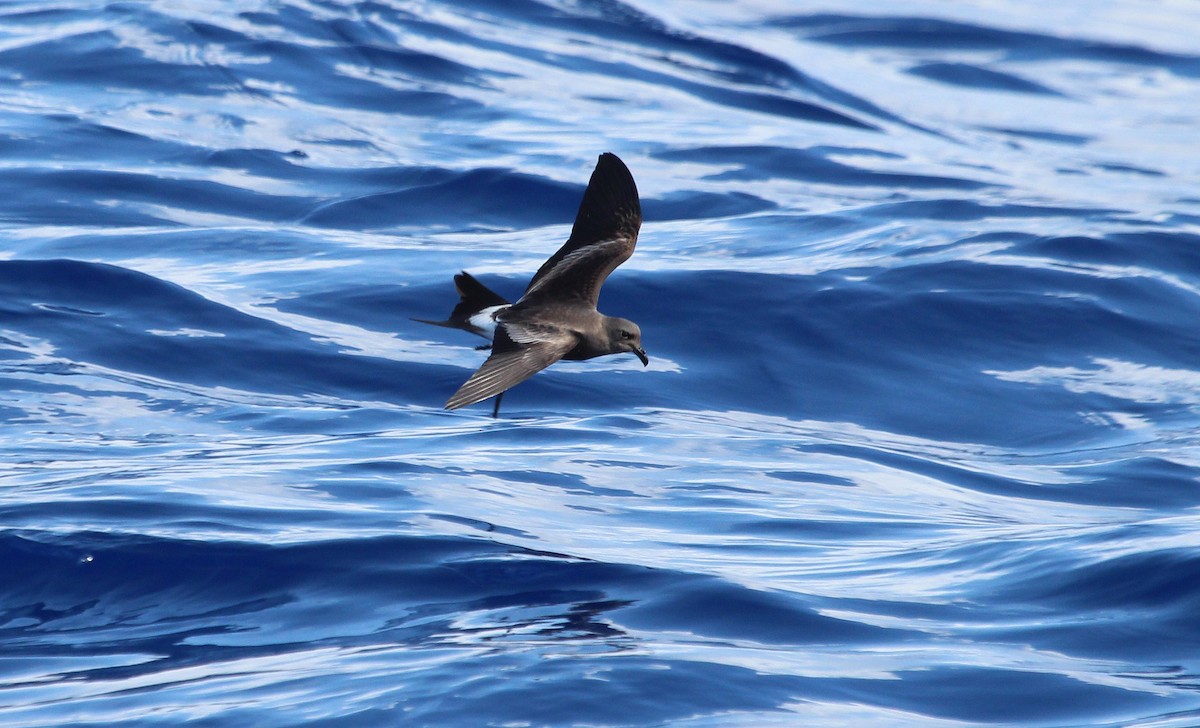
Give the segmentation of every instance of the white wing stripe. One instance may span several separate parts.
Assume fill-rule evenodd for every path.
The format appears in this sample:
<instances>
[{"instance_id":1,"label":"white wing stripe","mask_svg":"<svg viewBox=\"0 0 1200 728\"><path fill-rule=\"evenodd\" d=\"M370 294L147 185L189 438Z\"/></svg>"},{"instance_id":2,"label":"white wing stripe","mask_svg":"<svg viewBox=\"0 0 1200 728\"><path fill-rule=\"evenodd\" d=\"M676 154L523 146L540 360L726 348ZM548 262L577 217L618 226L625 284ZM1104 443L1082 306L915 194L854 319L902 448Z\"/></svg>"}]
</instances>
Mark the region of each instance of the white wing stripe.
<instances>
[{"instance_id":1,"label":"white wing stripe","mask_svg":"<svg viewBox=\"0 0 1200 728\"><path fill-rule=\"evenodd\" d=\"M546 285L564 271L593 256L606 257L612 257L612 253L608 250L613 247L622 248L626 243L626 238L617 237L585 246L571 252L561 260L526 292L526 296L537 291Z\"/></svg>"},{"instance_id":2,"label":"white wing stripe","mask_svg":"<svg viewBox=\"0 0 1200 728\"><path fill-rule=\"evenodd\" d=\"M543 345L492 356L460 388L445 405L449 410L475 403L500 393L525 380L561 358L570 348L570 341L561 341L558 346Z\"/></svg>"},{"instance_id":3,"label":"white wing stripe","mask_svg":"<svg viewBox=\"0 0 1200 728\"><path fill-rule=\"evenodd\" d=\"M533 344L544 343L559 340L562 336L561 332L552 330L547 328L540 330L514 323L505 322L502 324L506 332L513 341L522 344Z\"/></svg>"}]
</instances>

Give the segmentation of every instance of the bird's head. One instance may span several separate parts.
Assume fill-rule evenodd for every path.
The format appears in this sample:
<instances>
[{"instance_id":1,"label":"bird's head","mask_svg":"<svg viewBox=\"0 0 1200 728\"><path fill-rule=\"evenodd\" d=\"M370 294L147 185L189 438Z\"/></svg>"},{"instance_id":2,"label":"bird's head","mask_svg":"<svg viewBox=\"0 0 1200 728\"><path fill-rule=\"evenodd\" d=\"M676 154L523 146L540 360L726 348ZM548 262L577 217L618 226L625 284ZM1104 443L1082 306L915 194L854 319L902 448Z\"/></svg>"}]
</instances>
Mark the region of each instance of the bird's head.
<instances>
[{"instance_id":1,"label":"bird's head","mask_svg":"<svg viewBox=\"0 0 1200 728\"><path fill-rule=\"evenodd\" d=\"M626 319L614 317L610 317L605 320L611 350L616 353L629 351L634 354L640 359L644 366L648 366L649 360L641 345L641 331L637 324Z\"/></svg>"}]
</instances>

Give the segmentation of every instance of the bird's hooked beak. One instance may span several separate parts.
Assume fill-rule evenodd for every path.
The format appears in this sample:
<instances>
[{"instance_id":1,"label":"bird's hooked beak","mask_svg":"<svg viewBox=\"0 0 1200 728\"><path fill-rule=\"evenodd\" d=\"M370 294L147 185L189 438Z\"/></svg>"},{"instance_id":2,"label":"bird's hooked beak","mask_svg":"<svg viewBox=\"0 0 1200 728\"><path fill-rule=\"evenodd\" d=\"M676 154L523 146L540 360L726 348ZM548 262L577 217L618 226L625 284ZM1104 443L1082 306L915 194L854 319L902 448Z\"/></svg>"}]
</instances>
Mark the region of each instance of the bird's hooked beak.
<instances>
[{"instance_id":1,"label":"bird's hooked beak","mask_svg":"<svg viewBox=\"0 0 1200 728\"><path fill-rule=\"evenodd\" d=\"M633 348L631 351L640 359L644 366L648 366L649 362L648 356L643 349L639 348Z\"/></svg>"}]
</instances>

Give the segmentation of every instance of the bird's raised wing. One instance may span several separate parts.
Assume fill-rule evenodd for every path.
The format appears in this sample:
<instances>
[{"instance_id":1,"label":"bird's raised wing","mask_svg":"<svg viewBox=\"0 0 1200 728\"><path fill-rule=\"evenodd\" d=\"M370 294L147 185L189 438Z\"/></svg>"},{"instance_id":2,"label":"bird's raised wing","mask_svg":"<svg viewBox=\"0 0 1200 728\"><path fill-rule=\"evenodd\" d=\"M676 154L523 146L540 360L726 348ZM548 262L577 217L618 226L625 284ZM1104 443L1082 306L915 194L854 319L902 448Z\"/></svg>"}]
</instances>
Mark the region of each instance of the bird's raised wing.
<instances>
[{"instance_id":1,"label":"bird's raised wing","mask_svg":"<svg viewBox=\"0 0 1200 728\"><path fill-rule=\"evenodd\" d=\"M497 328L492 354L446 403L445 409L455 409L475 403L499 394L516 385L563 358L577 343L576 337L569 332L555 329L537 329L521 326L503 324Z\"/></svg>"},{"instance_id":2,"label":"bird's raised wing","mask_svg":"<svg viewBox=\"0 0 1200 728\"><path fill-rule=\"evenodd\" d=\"M633 254L642 219L639 197L633 177L624 163L615 154L605 153L600 156L582 200L570 237L559 250L544 263L533 277L522 300L582 299L595 308L601 285L613 270Z\"/></svg>"}]
</instances>

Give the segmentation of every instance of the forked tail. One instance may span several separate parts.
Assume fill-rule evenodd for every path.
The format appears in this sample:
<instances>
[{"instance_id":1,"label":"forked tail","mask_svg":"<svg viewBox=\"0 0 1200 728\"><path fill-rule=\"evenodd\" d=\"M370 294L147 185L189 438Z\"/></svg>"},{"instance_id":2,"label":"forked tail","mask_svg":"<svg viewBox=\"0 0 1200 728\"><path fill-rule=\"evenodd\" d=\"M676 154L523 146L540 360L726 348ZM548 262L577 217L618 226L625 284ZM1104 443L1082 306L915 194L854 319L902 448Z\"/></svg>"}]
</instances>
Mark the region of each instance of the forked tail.
<instances>
[{"instance_id":1,"label":"forked tail","mask_svg":"<svg viewBox=\"0 0 1200 728\"><path fill-rule=\"evenodd\" d=\"M460 297L459 303L454 307L447 320L438 321L415 318L411 320L438 326L461 329L491 339L491 333L471 321L472 317L491 307L508 305L509 301L485 286L472 276L464 271L454 276L455 285Z\"/></svg>"}]
</instances>

